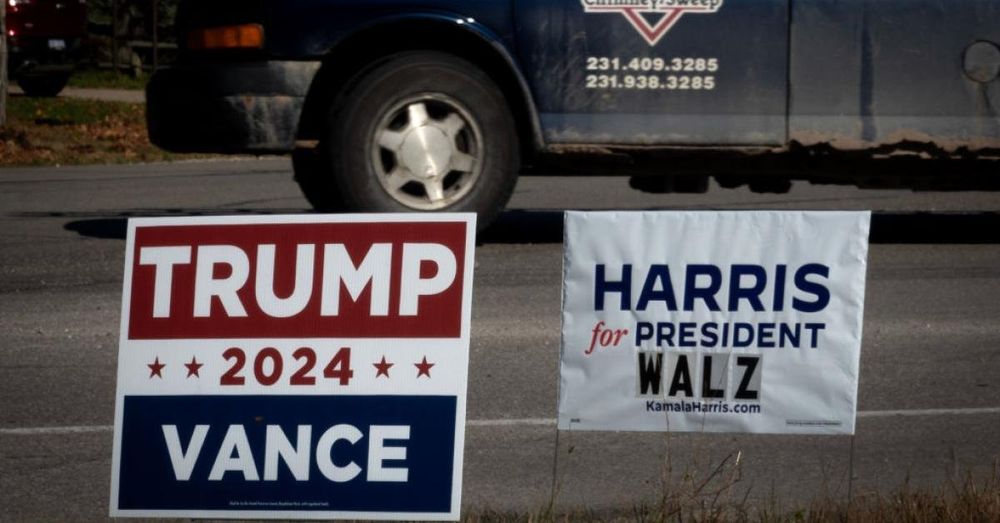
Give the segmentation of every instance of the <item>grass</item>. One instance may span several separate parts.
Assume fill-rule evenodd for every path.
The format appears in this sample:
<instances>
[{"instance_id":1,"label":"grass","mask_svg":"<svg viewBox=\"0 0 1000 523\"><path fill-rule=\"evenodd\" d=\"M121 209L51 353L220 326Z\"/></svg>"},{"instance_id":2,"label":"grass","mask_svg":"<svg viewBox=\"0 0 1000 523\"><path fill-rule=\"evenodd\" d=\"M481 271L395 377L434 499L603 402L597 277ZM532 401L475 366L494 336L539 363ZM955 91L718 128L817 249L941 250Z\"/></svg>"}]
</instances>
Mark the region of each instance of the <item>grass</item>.
<instances>
[{"instance_id":1,"label":"grass","mask_svg":"<svg viewBox=\"0 0 1000 523\"><path fill-rule=\"evenodd\" d=\"M551 506L528 513L511 513L469 510L464 512L462 520L469 523L501 523L512 522L565 523L583 521L635 522L640 523L680 522L847 523L995 522L1000 521L1000 461L994 459L991 472L984 477L967 473L964 477L956 476L938 488L916 488L907 483L888 494L873 491L857 493L851 500L846 496L832 497L829 493L819 494L805 506L789 509L772 495L751 499L748 488L740 488L744 481L741 453L737 452L713 466L674 471L669 459L664 464L662 492L658 498L636 506L598 512L585 509L562 513Z\"/></svg>"},{"instance_id":2,"label":"grass","mask_svg":"<svg viewBox=\"0 0 1000 523\"><path fill-rule=\"evenodd\" d=\"M918 489L905 486L888 495L874 493L857 496L849 506L846 499L819 498L806 507L790 511L778 511L776 502L754 505L743 499L722 501L715 497L714 489L691 498L681 485L677 493L666 494L663 498L650 504L607 513L580 511L569 513L552 512L540 510L534 513L466 512L461 520L470 523L499 523L514 522L565 523L581 521L636 522L694 522L714 523L718 522L831 523L857 522L861 523L932 522L1000 522L1000 469L995 468L993 477L978 481L969 476L964 481L937 489Z\"/></svg>"},{"instance_id":3,"label":"grass","mask_svg":"<svg viewBox=\"0 0 1000 523\"><path fill-rule=\"evenodd\" d=\"M97 101L63 98L32 98L21 96L8 96L8 125L0 130L0 166L25 166L126 163L176 160L196 156L171 154L158 148L149 142L146 131L144 104Z\"/></svg>"},{"instance_id":4,"label":"grass","mask_svg":"<svg viewBox=\"0 0 1000 523\"><path fill-rule=\"evenodd\" d=\"M129 74L123 73L118 73L108 70L80 70L73 73L68 84L71 87L84 88L95 88L140 90L144 89L150 75L144 73L138 77L134 77Z\"/></svg>"}]
</instances>

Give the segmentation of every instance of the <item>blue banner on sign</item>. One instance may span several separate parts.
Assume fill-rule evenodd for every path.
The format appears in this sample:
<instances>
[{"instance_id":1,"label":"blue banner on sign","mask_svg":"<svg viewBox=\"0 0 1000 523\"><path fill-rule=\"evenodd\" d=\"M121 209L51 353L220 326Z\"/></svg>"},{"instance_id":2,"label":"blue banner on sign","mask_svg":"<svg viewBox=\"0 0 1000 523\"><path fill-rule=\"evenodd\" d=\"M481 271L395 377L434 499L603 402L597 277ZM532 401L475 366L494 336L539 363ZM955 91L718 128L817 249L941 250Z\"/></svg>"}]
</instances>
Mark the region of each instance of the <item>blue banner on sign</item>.
<instances>
[{"instance_id":1,"label":"blue banner on sign","mask_svg":"<svg viewBox=\"0 0 1000 523\"><path fill-rule=\"evenodd\" d=\"M456 410L455 396L125 396L124 401L119 499L120 509L294 511L448 512L451 508Z\"/></svg>"}]
</instances>

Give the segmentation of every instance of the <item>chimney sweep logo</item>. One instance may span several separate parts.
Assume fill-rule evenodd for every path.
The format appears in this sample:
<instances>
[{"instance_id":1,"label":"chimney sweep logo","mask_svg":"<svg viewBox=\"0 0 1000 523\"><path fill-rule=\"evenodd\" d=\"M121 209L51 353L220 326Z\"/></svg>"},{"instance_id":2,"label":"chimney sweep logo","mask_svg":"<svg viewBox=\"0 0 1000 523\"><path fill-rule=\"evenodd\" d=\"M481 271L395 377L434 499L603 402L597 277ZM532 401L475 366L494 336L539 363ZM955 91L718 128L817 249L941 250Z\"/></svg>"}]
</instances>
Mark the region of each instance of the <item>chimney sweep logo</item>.
<instances>
[{"instance_id":1,"label":"chimney sweep logo","mask_svg":"<svg viewBox=\"0 0 1000 523\"><path fill-rule=\"evenodd\" d=\"M679 20L685 14L711 14L717 12L722 6L724 0L580 0L586 13L621 13L636 30L640 33L650 46L655 45ZM660 15L656 22L650 22L656 15Z\"/></svg>"}]
</instances>

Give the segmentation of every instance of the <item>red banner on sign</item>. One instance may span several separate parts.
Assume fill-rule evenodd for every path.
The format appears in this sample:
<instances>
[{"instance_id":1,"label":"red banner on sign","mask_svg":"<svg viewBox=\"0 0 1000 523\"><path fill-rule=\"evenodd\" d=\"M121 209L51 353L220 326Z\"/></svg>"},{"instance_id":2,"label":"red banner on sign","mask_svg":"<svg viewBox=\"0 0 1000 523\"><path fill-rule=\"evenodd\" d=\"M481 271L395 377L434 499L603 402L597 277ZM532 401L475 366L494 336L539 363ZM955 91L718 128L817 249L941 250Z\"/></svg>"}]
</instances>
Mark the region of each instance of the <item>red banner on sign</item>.
<instances>
[{"instance_id":1,"label":"red banner on sign","mask_svg":"<svg viewBox=\"0 0 1000 523\"><path fill-rule=\"evenodd\" d=\"M465 223L445 222L393 223L332 223L157 226L140 226L135 230L128 329L128 339L259 338L395 338L458 338L461 333L462 296L466 233Z\"/></svg>"}]
</instances>

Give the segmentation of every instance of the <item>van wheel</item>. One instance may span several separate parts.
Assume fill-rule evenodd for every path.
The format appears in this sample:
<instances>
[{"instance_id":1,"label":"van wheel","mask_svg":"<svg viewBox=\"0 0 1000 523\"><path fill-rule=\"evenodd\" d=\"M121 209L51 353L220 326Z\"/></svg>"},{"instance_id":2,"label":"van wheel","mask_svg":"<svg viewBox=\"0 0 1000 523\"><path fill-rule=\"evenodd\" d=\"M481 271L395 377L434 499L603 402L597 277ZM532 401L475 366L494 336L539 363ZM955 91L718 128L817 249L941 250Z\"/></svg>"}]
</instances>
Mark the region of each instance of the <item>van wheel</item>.
<instances>
[{"instance_id":1,"label":"van wheel","mask_svg":"<svg viewBox=\"0 0 1000 523\"><path fill-rule=\"evenodd\" d=\"M296 175L308 199L320 209L362 212L423 211L477 212L480 230L492 221L508 201L515 185L519 166L518 146L513 118L501 92L485 73L463 59L439 52L412 52L392 56L366 72L345 91L331 110L318 157L324 157L330 170L318 169L311 176L296 170ZM308 178L323 177L302 183Z\"/></svg>"}]
</instances>

